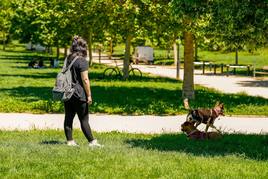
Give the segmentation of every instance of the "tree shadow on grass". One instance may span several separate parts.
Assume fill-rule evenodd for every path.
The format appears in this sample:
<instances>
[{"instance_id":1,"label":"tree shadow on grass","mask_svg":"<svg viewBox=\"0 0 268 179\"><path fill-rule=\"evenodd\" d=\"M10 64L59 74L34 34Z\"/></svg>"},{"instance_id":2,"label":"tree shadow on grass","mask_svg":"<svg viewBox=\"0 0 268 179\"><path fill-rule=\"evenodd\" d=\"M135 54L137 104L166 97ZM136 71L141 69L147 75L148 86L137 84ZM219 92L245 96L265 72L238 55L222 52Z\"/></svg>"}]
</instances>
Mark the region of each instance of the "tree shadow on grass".
<instances>
[{"instance_id":1,"label":"tree shadow on grass","mask_svg":"<svg viewBox=\"0 0 268 179\"><path fill-rule=\"evenodd\" d=\"M18 99L14 100L14 103L16 103L16 100L18 100L20 97L22 101L27 102L32 102L40 100L51 100L52 98L52 89L53 87L16 87L17 88L12 88L2 89L0 90L9 96L15 97L18 98Z\"/></svg>"},{"instance_id":2,"label":"tree shadow on grass","mask_svg":"<svg viewBox=\"0 0 268 179\"><path fill-rule=\"evenodd\" d=\"M55 78L56 80L57 72L43 73L37 73L39 72L37 68L36 71L37 69L36 73L30 74L0 74L1 77L8 77L6 78L13 77L21 77L26 78L41 79L46 79Z\"/></svg>"},{"instance_id":3,"label":"tree shadow on grass","mask_svg":"<svg viewBox=\"0 0 268 179\"><path fill-rule=\"evenodd\" d=\"M23 55L20 54L16 55L2 55L0 56L0 60L14 60L18 61L23 60L34 60L32 59L41 60L39 59L45 60L49 60L51 58L56 58L54 57L45 56L43 55L33 54Z\"/></svg>"},{"instance_id":4,"label":"tree shadow on grass","mask_svg":"<svg viewBox=\"0 0 268 179\"><path fill-rule=\"evenodd\" d=\"M92 86L92 92L94 99L97 104L103 104L104 106L115 107L119 106L123 108L123 112L129 114L134 113L138 111L143 114L172 114L168 111L174 111L173 114L177 113L186 113L186 112L183 106L183 102L181 98L182 93L181 89L165 89L161 88L139 87L114 87ZM214 106L217 101L222 101L225 105L225 114L227 114L237 107L242 105L246 106L250 104L256 107L261 107L268 106L268 100L260 97L255 97L249 96L242 94L225 94L216 92L216 91L204 89L196 89L196 98L194 101L190 101L191 108L210 108ZM99 106L93 104L92 109ZM241 114L245 108L241 108Z\"/></svg>"},{"instance_id":5,"label":"tree shadow on grass","mask_svg":"<svg viewBox=\"0 0 268 179\"><path fill-rule=\"evenodd\" d=\"M184 152L192 154L196 156L215 156L236 155L246 157L255 160L268 160L268 135L255 135L233 134L225 134L222 139L214 140L189 140L185 134L166 134L146 139L131 139L124 141L132 147L139 147L145 149L151 149L161 151L171 151Z\"/></svg>"},{"instance_id":6,"label":"tree shadow on grass","mask_svg":"<svg viewBox=\"0 0 268 179\"><path fill-rule=\"evenodd\" d=\"M90 111L94 113L97 112L124 114L154 114L158 115L171 114L180 114L188 112L184 108L182 103L181 96L182 91L173 87L171 89L161 88L156 88L148 86L144 87L123 86L104 86L92 85L91 89L93 96L93 103L90 107ZM245 106L241 108L241 114L249 104L253 105L257 112L259 106L261 110L265 110L264 106L268 106L268 100L260 97L253 97L241 94L231 95L233 94L224 94L209 90L201 89L196 89L196 101L190 101L191 108L208 108L213 107L217 100L225 103L225 113L226 115L235 108L238 113L239 111L239 106ZM41 109L49 109L49 105L53 105L53 102L47 103L52 100L52 91L53 85L50 87L36 87L30 86L26 87L6 88L2 88L1 91L7 96L15 97L19 100L26 102L32 102L41 100L45 103L39 103L37 107ZM33 78L49 78L57 74L50 73L43 76L37 76ZM49 112L63 112L53 110ZM265 111L260 112L264 115ZM163 83L158 84L163 86Z\"/></svg>"},{"instance_id":7,"label":"tree shadow on grass","mask_svg":"<svg viewBox=\"0 0 268 179\"><path fill-rule=\"evenodd\" d=\"M242 81L239 83L238 84L245 87L268 87L268 80L256 80L254 81Z\"/></svg>"},{"instance_id":8,"label":"tree shadow on grass","mask_svg":"<svg viewBox=\"0 0 268 179\"><path fill-rule=\"evenodd\" d=\"M34 51L20 50L7 49L4 51L1 52L12 53L18 53L25 54L36 53L38 53Z\"/></svg>"}]
</instances>

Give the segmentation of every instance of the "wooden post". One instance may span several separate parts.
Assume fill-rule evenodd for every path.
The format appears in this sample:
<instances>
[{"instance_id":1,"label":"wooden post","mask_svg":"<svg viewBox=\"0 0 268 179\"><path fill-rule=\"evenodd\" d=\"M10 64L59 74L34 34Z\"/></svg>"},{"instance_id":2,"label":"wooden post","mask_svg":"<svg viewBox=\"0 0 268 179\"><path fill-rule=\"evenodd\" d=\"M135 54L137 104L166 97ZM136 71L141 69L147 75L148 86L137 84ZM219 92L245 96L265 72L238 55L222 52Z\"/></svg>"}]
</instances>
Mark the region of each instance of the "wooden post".
<instances>
[{"instance_id":1,"label":"wooden post","mask_svg":"<svg viewBox=\"0 0 268 179\"><path fill-rule=\"evenodd\" d=\"M202 68L203 66L202 74L205 74L205 62L203 60L203 63Z\"/></svg>"}]
</instances>

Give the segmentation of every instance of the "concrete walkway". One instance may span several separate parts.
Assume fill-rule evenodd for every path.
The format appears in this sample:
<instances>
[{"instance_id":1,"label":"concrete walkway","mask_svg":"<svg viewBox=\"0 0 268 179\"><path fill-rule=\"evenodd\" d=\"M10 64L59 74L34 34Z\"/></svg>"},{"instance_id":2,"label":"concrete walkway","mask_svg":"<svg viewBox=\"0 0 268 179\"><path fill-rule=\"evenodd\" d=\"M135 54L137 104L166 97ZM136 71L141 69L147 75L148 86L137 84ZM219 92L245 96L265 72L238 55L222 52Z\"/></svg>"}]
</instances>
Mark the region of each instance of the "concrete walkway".
<instances>
[{"instance_id":1,"label":"concrete walkway","mask_svg":"<svg viewBox=\"0 0 268 179\"><path fill-rule=\"evenodd\" d=\"M256 78L244 76L232 75L227 77L226 75L213 75L211 74L203 75L201 71L199 70L195 70L194 83L197 84L207 87L216 89L223 92L228 93L237 93L242 92L252 96L260 96L268 99L268 78ZM137 65L135 66L141 70L141 71L161 76L173 78L176 78L176 71L175 67L156 66L148 65L150 66L144 65ZM181 69L180 72L180 79L183 79L183 69Z\"/></svg>"},{"instance_id":2,"label":"concrete walkway","mask_svg":"<svg viewBox=\"0 0 268 179\"><path fill-rule=\"evenodd\" d=\"M127 116L115 115L91 114L89 122L93 130L99 132L108 132L113 131L133 133L169 133L180 132L180 125L184 122L186 117L185 115L173 116L152 116L148 115L140 116ZM260 96L268 99L268 79L258 79L250 77L239 77L231 76L229 77L216 75L201 75L201 71L195 70L195 84L200 84L204 86L214 88L222 92L231 93L244 92L253 96ZM63 130L63 126L64 114L46 114L42 115L13 113L0 113L0 130L25 130L36 129L40 130L51 129L58 129ZM221 131L228 133L238 132L239 133L254 133L258 134L263 133L268 134L268 118L254 117L221 117L220 120L215 121L215 126L221 129ZM175 78L176 72L174 67L159 66L151 65L133 65L142 71L156 75L173 78ZM74 123L74 128L80 128L79 122L76 116ZM105 60L104 62L110 65L115 65L113 61ZM199 129L204 130L205 125L200 125ZM181 79L183 76L183 70L181 70Z\"/></svg>"},{"instance_id":3,"label":"concrete walkway","mask_svg":"<svg viewBox=\"0 0 268 179\"><path fill-rule=\"evenodd\" d=\"M127 116L115 115L91 114L89 123L94 131L101 132L109 132L114 131L132 133L146 133L144 134L153 133L175 133L180 132L180 125L184 122L186 117L185 115L173 116L152 116L148 115L140 116ZM41 115L20 113L0 113L0 130L29 130L34 129L41 130L52 129L63 130L63 126L64 114L45 114ZM221 129L221 131L228 133L235 133L233 132L243 133L268 134L268 118L254 117L255 118L245 117L241 118L237 117L221 117L220 120L215 120L215 126ZM80 128L79 119L76 117L74 121L74 128ZM204 130L205 125L201 124L199 127L200 130Z\"/></svg>"},{"instance_id":4,"label":"concrete walkway","mask_svg":"<svg viewBox=\"0 0 268 179\"><path fill-rule=\"evenodd\" d=\"M198 84L206 87L213 88L225 93L245 93L252 96L259 96L268 99L268 78L254 78L250 76L231 75L227 77L226 75L213 75L212 73L203 75L201 70L195 70L194 81L195 84ZM175 66L168 66L150 65L146 65L140 64L131 66L138 68L143 72L152 74L164 77L176 78L176 71ZM101 60L101 63L113 66L115 65L114 60L109 60ZM184 71L180 68L180 78L182 81ZM98 63L100 61L94 58L94 62Z\"/></svg>"}]
</instances>

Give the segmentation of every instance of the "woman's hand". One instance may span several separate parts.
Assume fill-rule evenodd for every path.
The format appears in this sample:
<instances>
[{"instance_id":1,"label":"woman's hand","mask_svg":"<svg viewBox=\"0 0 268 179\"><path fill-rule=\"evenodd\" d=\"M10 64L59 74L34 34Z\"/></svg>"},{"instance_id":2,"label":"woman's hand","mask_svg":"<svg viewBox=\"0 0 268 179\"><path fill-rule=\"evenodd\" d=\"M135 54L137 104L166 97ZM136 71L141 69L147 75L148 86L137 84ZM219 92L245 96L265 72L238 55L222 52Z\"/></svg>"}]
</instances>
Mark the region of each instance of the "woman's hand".
<instances>
[{"instance_id":1,"label":"woman's hand","mask_svg":"<svg viewBox=\"0 0 268 179\"><path fill-rule=\"evenodd\" d=\"M90 106L92 103L92 98L93 97L89 96L87 98L87 102Z\"/></svg>"}]
</instances>

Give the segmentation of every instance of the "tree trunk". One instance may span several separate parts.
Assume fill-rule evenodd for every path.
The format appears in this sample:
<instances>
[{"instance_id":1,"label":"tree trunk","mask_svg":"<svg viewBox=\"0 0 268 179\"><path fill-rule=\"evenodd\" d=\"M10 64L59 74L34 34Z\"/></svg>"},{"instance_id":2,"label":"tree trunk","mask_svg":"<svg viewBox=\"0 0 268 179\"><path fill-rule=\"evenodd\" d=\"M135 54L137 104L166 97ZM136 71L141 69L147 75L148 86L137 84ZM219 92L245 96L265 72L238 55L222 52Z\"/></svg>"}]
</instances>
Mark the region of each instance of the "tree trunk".
<instances>
[{"instance_id":1,"label":"tree trunk","mask_svg":"<svg viewBox=\"0 0 268 179\"><path fill-rule=\"evenodd\" d=\"M236 48L235 59L235 63L237 66L238 62L238 48Z\"/></svg>"},{"instance_id":2,"label":"tree trunk","mask_svg":"<svg viewBox=\"0 0 268 179\"><path fill-rule=\"evenodd\" d=\"M167 53L167 58L170 59L171 57L170 52L170 48L168 46Z\"/></svg>"},{"instance_id":3,"label":"tree trunk","mask_svg":"<svg viewBox=\"0 0 268 179\"><path fill-rule=\"evenodd\" d=\"M195 37L194 43L195 41L194 45L195 51L194 50L195 56L194 54L195 61L198 61L198 47L197 40Z\"/></svg>"},{"instance_id":4,"label":"tree trunk","mask_svg":"<svg viewBox=\"0 0 268 179\"><path fill-rule=\"evenodd\" d=\"M98 51L99 60L99 64L101 64L101 46L99 46Z\"/></svg>"},{"instance_id":5,"label":"tree trunk","mask_svg":"<svg viewBox=\"0 0 268 179\"><path fill-rule=\"evenodd\" d=\"M89 41L88 46L89 56L90 64L91 66L93 62L92 49L92 33L90 30L89 37Z\"/></svg>"},{"instance_id":6,"label":"tree trunk","mask_svg":"<svg viewBox=\"0 0 268 179\"><path fill-rule=\"evenodd\" d=\"M178 60L177 51L177 44L175 39L173 45L174 59L174 65L176 65Z\"/></svg>"},{"instance_id":7,"label":"tree trunk","mask_svg":"<svg viewBox=\"0 0 268 179\"><path fill-rule=\"evenodd\" d=\"M110 47L109 51L110 49L109 60L113 59L112 58L113 50L113 43L111 38L110 43Z\"/></svg>"},{"instance_id":8,"label":"tree trunk","mask_svg":"<svg viewBox=\"0 0 268 179\"><path fill-rule=\"evenodd\" d=\"M56 53L57 59L59 59L60 53L60 49L58 43L57 46L57 55Z\"/></svg>"},{"instance_id":9,"label":"tree trunk","mask_svg":"<svg viewBox=\"0 0 268 179\"><path fill-rule=\"evenodd\" d=\"M131 36L129 35L127 35L125 47L125 56L124 60L123 73L123 79L127 79L129 76L129 72L128 74L129 68L130 58L130 54L131 40Z\"/></svg>"},{"instance_id":10,"label":"tree trunk","mask_svg":"<svg viewBox=\"0 0 268 179\"><path fill-rule=\"evenodd\" d=\"M68 50L66 46L64 49L64 58L66 58L68 54L67 53Z\"/></svg>"},{"instance_id":11,"label":"tree trunk","mask_svg":"<svg viewBox=\"0 0 268 179\"><path fill-rule=\"evenodd\" d=\"M180 53L179 55L180 50L179 47L180 49L180 45L179 43L177 44L175 39L173 46L174 52L174 65L176 65L176 79L179 79L180 77Z\"/></svg>"},{"instance_id":12,"label":"tree trunk","mask_svg":"<svg viewBox=\"0 0 268 179\"><path fill-rule=\"evenodd\" d=\"M93 61L92 50L92 33L93 32L89 31L87 36L88 44L88 51L89 61L89 65L92 65Z\"/></svg>"},{"instance_id":13,"label":"tree trunk","mask_svg":"<svg viewBox=\"0 0 268 179\"><path fill-rule=\"evenodd\" d=\"M52 46L48 46L48 51L49 55L53 55L53 50ZM31 50L33 48L32 43L31 41Z\"/></svg>"},{"instance_id":14,"label":"tree trunk","mask_svg":"<svg viewBox=\"0 0 268 179\"><path fill-rule=\"evenodd\" d=\"M183 98L194 99L194 76L193 55L193 48L194 50L193 41L193 34L190 32L184 32L184 70L183 87L182 96Z\"/></svg>"},{"instance_id":15,"label":"tree trunk","mask_svg":"<svg viewBox=\"0 0 268 179\"><path fill-rule=\"evenodd\" d=\"M176 66L177 70L176 77L178 79L180 79L180 59L181 61L180 56L180 40L179 40L177 48L177 68Z\"/></svg>"},{"instance_id":16,"label":"tree trunk","mask_svg":"<svg viewBox=\"0 0 268 179\"><path fill-rule=\"evenodd\" d=\"M3 51L5 51L6 47L6 36L4 32L3 34Z\"/></svg>"}]
</instances>

